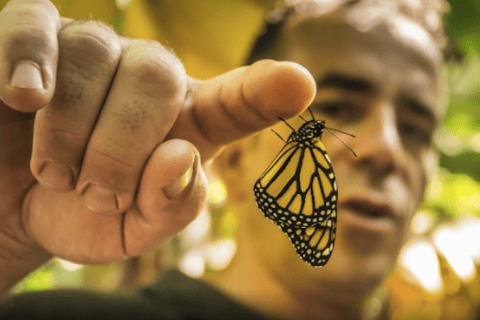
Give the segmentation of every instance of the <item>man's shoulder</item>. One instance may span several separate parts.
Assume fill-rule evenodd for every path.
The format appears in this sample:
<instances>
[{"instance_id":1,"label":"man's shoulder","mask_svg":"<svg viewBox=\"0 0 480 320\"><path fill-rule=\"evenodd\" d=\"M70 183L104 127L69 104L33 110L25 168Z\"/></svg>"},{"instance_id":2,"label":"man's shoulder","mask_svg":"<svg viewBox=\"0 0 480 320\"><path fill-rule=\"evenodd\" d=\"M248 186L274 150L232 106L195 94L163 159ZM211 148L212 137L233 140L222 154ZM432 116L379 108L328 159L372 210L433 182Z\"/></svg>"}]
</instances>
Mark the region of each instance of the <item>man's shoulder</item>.
<instances>
[{"instance_id":1,"label":"man's shoulder","mask_svg":"<svg viewBox=\"0 0 480 320\"><path fill-rule=\"evenodd\" d=\"M4 301L0 308L0 319L50 319L54 318L74 320L79 319L86 320L105 319L119 320L126 319L175 319L221 319L264 320L265 318L246 308L203 281L188 277L179 271L174 269L167 271L152 284L133 291L124 291L120 290L112 292L108 291L76 289L62 289L37 292L29 292L11 296Z\"/></svg>"}]
</instances>

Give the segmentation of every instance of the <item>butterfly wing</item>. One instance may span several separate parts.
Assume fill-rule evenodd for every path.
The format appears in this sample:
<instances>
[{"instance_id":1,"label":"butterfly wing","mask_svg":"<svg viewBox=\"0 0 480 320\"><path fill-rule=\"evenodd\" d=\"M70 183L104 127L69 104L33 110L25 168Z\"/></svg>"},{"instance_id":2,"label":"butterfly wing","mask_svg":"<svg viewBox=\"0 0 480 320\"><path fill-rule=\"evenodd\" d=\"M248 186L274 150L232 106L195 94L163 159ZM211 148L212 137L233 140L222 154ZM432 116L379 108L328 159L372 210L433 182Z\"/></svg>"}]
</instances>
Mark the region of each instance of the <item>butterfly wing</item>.
<instances>
[{"instance_id":1,"label":"butterfly wing","mask_svg":"<svg viewBox=\"0 0 480 320\"><path fill-rule=\"evenodd\" d=\"M281 206L278 202L276 198L282 190L278 190L284 185L291 183L291 180L296 174L297 169L295 163L299 161L301 150L297 141L289 141L282 149L269 166L260 177L254 185L254 196L259 208L266 217L278 224L281 217L285 216L284 210L288 210L285 206Z\"/></svg>"},{"instance_id":2,"label":"butterfly wing","mask_svg":"<svg viewBox=\"0 0 480 320\"><path fill-rule=\"evenodd\" d=\"M329 217L336 208L337 200L337 184L331 163L324 146L319 138L314 138L308 141L289 141L254 185L254 195L258 206L265 216L279 225L293 226L303 228L315 225Z\"/></svg>"},{"instance_id":3,"label":"butterfly wing","mask_svg":"<svg viewBox=\"0 0 480 320\"><path fill-rule=\"evenodd\" d=\"M314 226L303 228L296 228L284 225L280 227L289 237L294 246L294 247L300 258L314 267L323 267L328 261L333 251L336 235L337 215L335 209L328 218Z\"/></svg>"}]
</instances>

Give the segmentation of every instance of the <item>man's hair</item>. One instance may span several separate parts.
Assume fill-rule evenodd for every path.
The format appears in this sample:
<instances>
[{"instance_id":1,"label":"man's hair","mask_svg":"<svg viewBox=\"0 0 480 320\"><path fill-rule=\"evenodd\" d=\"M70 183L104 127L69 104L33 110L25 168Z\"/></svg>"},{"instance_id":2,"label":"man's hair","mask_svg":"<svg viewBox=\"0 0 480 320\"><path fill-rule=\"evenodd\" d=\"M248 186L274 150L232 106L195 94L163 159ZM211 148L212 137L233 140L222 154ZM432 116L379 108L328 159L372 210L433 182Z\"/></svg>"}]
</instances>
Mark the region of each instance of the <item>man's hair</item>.
<instances>
[{"instance_id":1,"label":"man's hair","mask_svg":"<svg viewBox=\"0 0 480 320\"><path fill-rule=\"evenodd\" d=\"M405 18L418 24L428 32L439 49L443 50L445 60L455 59L460 60L461 56L455 48L453 41L445 32L444 17L451 7L445 0L284 0L269 16L264 32L259 36L252 50L248 63L252 63L268 51L275 43L285 22L290 19L316 17L323 15L340 13L345 17L345 21L361 31L367 31L381 23L388 24L390 20L396 17Z\"/></svg>"}]
</instances>

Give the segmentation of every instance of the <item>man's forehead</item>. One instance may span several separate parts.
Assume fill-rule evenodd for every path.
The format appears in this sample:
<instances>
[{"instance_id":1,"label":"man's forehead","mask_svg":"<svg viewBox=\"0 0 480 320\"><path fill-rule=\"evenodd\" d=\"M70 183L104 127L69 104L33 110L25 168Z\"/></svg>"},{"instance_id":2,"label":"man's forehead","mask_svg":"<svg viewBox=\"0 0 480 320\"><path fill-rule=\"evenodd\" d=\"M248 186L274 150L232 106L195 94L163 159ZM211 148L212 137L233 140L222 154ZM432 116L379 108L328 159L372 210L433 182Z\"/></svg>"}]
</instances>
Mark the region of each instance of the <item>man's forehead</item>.
<instances>
[{"instance_id":1,"label":"man's forehead","mask_svg":"<svg viewBox=\"0 0 480 320\"><path fill-rule=\"evenodd\" d=\"M444 36L442 16L451 9L446 0L321 0L285 0L286 5L283 10L285 19L294 25L305 20L334 17L344 21L363 33L375 28L380 25L385 25L395 34L407 34L413 44L429 42L429 49L444 47L446 40ZM274 12L282 12L282 6ZM442 57L440 50L437 52L442 60Z\"/></svg>"},{"instance_id":2,"label":"man's forehead","mask_svg":"<svg viewBox=\"0 0 480 320\"><path fill-rule=\"evenodd\" d=\"M320 18L312 20L307 20L302 23L286 28L286 47L279 46L280 51L286 48L284 52L289 53L289 59L304 59L308 57L310 63L314 66L342 65L359 74L384 73L394 69L386 68L385 64L392 65L392 63L401 64L399 71L405 70L415 74L415 80L422 78L423 81L436 80L440 72L440 68L433 56L424 56L421 51L411 47L407 39L394 38L383 28L377 28L368 32L361 32L342 21ZM280 52L280 57L285 56ZM310 70L313 74L316 70Z\"/></svg>"},{"instance_id":3,"label":"man's forehead","mask_svg":"<svg viewBox=\"0 0 480 320\"><path fill-rule=\"evenodd\" d=\"M423 64L434 73L437 74L441 68L443 60L442 52L430 34L420 25L402 15L394 15L384 18L369 28L357 23L355 19L351 19L341 12L312 17L306 16L289 20L285 27L286 30L300 30L309 33L310 39L332 35L336 37L348 36L353 37L364 35L369 36L383 47L388 46L401 50L411 59Z\"/></svg>"},{"instance_id":4,"label":"man's forehead","mask_svg":"<svg viewBox=\"0 0 480 320\"><path fill-rule=\"evenodd\" d=\"M371 35L383 42L388 43L394 48L400 50L413 61L417 62L425 67L430 71L437 76L441 68L443 60L442 52L425 29L412 21L399 16L393 19L393 21L388 25L381 25L371 31Z\"/></svg>"}]
</instances>

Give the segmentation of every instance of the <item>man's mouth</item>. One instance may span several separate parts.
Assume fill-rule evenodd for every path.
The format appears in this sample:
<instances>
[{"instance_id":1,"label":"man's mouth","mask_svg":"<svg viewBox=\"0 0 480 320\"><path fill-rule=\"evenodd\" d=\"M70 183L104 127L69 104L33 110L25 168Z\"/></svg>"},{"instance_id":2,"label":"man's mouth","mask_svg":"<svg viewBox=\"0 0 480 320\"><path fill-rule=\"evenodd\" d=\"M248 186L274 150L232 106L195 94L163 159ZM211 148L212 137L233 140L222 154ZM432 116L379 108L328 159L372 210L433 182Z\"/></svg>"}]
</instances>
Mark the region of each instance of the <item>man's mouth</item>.
<instances>
[{"instance_id":1,"label":"man's mouth","mask_svg":"<svg viewBox=\"0 0 480 320\"><path fill-rule=\"evenodd\" d=\"M339 203L339 216L345 213L345 219L342 219L347 227L378 233L386 232L396 224L398 223L398 218L392 205L385 201L380 201L367 197L359 197L357 198L350 198Z\"/></svg>"},{"instance_id":2,"label":"man's mouth","mask_svg":"<svg viewBox=\"0 0 480 320\"><path fill-rule=\"evenodd\" d=\"M389 217L392 218L394 217L394 211L391 205L385 202L381 202L368 199L364 198L363 199L359 198L353 198L344 202L344 206L354 211L358 214L366 217L373 218Z\"/></svg>"}]
</instances>

